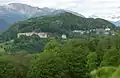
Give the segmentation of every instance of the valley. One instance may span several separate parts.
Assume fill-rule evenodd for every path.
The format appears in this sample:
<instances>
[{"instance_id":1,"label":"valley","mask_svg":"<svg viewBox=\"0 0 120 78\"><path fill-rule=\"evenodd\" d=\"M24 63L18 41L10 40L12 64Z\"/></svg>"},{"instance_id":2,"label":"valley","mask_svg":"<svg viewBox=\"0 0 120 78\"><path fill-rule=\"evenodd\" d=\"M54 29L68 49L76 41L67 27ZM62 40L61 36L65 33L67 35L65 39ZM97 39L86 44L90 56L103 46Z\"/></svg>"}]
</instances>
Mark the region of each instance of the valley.
<instances>
[{"instance_id":1,"label":"valley","mask_svg":"<svg viewBox=\"0 0 120 78\"><path fill-rule=\"evenodd\" d=\"M29 5L18 3L11 3L11 4L0 6L0 19L0 74L0 78L120 78L120 66L119 68L120 62L120 27L115 25L111 22L101 18L87 18L82 15L75 12L63 10L59 10L47 8L43 8L33 7Z\"/></svg>"}]
</instances>

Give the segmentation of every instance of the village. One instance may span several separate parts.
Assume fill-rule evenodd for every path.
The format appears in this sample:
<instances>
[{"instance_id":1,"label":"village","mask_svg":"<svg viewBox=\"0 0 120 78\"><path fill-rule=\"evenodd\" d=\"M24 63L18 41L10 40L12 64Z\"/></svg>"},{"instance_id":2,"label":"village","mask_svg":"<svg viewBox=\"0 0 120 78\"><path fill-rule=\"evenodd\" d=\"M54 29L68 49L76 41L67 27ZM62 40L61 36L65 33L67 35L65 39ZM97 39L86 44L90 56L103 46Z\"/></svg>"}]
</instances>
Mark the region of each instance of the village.
<instances>
[{"instance_id":1,"label":"village","mask_svg":"<svg viewBox=\"0 0 120 78\"><path fill-rule=\"evenodd\" d=\"M40 33L34 32L27 32L25 33L19 33L17 34L17 38L20 38L22 36L29 36L36 35L40 37L41 38L46 38L50 37L50 34L46 32L38 32ZM64 33L61 37L62 39L66 39L67 37Z\"/></svg>"},{"instance_id":2,"label":"village","mask_svg":"<svg viewBox=\"0 0 120 78\"><path fill-rule=\"evenodd\" d=\"M105 28L98 28L87 30L74 30L73 33L79 33L81 35L92 33L96 34L97 35L104 34L102 35L107 35L112 34L110 35L115 35L115 31L110 29L111 28L106 27L108 28L103 29Z\"/></svg>"},{"instance_id":3,"label":"village","mask_svg":"<svg viewBox=\"0 0 120 78\"><path fill-rule=\"evenodd\" d=\"M98 35L100 34L107 35L112 34L110 35L115 35L115 32L109 28L108 27L104 29L103 28L99 28L87 30L73 30L72 33L82 35L92 33L94 33ZM27 32L25 33L19 33L17 34L17 38L20 38L20 36L28 36L37 35L41 38L46 38L50 37L50 34L47 32ZM62 34L61 37L62 39L66 39L67 37L67 35L66 34Z\"/></svg>"}]
</instances>

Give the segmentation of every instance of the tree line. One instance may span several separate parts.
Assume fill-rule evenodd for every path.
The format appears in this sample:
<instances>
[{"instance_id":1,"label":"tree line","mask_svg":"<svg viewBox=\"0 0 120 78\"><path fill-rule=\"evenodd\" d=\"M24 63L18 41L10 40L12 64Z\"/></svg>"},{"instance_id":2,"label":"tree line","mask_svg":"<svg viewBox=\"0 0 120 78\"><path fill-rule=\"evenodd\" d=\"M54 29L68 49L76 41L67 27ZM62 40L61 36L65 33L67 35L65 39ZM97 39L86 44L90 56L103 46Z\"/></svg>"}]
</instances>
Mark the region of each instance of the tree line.
<instances>
[{"instance_id":1,"label":"tree line","mask_svg":"<svg viewBox=\"0 0 120 78\"><path fill-rule=\"evenodd\" d=\"M45 45L44 50L40 53L34 53L30 54L26 52L17 52L10 54L4 53L0 53L0 78L119 78L120 76L120 68L119 70L120 61L119 56L120 58L120 36L118 35L117 35L113 37L110 36L100 37L99 36L95 37L91 37L88 39L68 39L61 42L60 41L56 39L52 39Z\"/></svg>"}]
</instances>

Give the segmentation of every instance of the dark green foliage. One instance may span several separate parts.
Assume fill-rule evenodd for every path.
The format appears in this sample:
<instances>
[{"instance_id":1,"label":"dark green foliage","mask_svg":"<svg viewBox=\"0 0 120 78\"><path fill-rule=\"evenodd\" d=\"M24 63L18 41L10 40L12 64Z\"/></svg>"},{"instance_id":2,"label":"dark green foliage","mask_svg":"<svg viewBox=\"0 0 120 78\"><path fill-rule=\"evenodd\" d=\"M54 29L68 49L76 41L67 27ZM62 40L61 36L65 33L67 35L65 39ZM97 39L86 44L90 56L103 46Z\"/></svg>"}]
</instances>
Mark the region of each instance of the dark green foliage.
<instances>
[{"instance_id":1,"label":"dark green foliage","mask_svg":"<svg viewBox=\"0 0 120 78\"><path fill-rule=\"evenodd\" d=\"M89 41L89 45L88 43L89 48L92 52L96 51L99 40L100 39L92 37Z\"/></svg>"},{"instance_id":2,"label":"dark green foliage","mask_svg":"<svg viewBox=\"0 0 120 78\"><path fill-rule=\"evenodd\" d=\"M31 56L21 52L22 53L16 54L13 55L15 56L8 55L4 55L0 56L0 78L26 78L26 76L30 62L29 60L32 59L33 56Z\"/></svg>"},{"instance_id":3,"label":"dark green foliage","mask_svg":"<svg viewBox=\"0 0 120 78\"><path fill-rule=\"evenodd\" d=\"M32 67L30 69L28 73L27 78L35 78L33 77L38 78L68 78L66 77L65 76L65 72L67 72L63 69L65 69L65 66L62 60L60 59L62 58L56 57L57 56L53 53L45 52L46 53L42 54L36 59L35 60Z\"/></svg>"},{"instance_id":4,"label":"dark green foliage","mask_svg":"<svg viewBox=\"0 0 120 78\"><path fill-rule=\"evenodd\" d=\"M63 50L60 56L63 60L64 61L65 61L68 67L67 70L68 70L68 74L70 77L71 78L86 78L89 77L85 74L89 71L88 70L86 66L87 62L86 64L87 57L86 57L88 54L89 48L88 50L87 43L86 42L78 40L71 40L73 41L69 40L67 44L66 43L64 47L63 45Z\"/></svg>"},{"instance_id":5,"label":"dark green foliage","mask_svg":"<svg viewBox=\"0 0 120 78\"><path fill-rule=\"evenodd\" d=\"M45 51L46 52L41 53L39 57L36 59L32 61L34 61L30 69L28 74L28 78L34 78L32 77L41 78L85 78L87 77L86 72L89 72L87 71L86 62L87 58L86 60L87 53L88 55L87 49L84 48L86 44L82 42L74 40L69 42L63 46L60 47L56 42L57 41L52 41L52 43L48 43L46 48ZM75 44L70 44L73 43ZM54 46L55 45L57 46Z\"/></svg>"},{"instance_id":6,"label":"dark green foliage","mask_svg":"<svg viewBox=\"0 0 120 78\"><path fill-rule=\"evenodd\" d=\"M56 44L58 43L54 40L50 41L46 46L46 48L44 52L39 55L36 59L34 59L32 63L33 63L29 70L27 77L28 78L35 78L33 77L38 78L70 78L66 76L67 71L65 70L66 68L66 64L59 56L58 58L57 52L61 52L59 51L61 50L59 44Z\"/></svg>"},{"instance_id":7,"label":"dark green foliage","mask_svg":"<svg viewBox=\"0 0 120 78\"><path fill-rule=\"evenodd\" d=\"M55 51L53 50L60 47L60 44L56 41L58 40L53 39L51 40L47 43L45 47L45 51L50 51L52 50Z\"/></svg>"},{"instance_id":8,"label":"dark green foliage","mask_svg":"<svg viewBox=\"0 0 120 78\"><path fill-rule=\"evenodd\" d=\"M0 64L0 78L15 78L17 76L13 75L16 74L16 67L15 69L14 64L8 61L1 61ZM9 76L10 77L8 77L8 76Z\"/></svg>"},{"instance_id":9,"label":"dark green foliage","mask_svg":"<svg viewBox=\"0 0 120 78\"><path fill-rule=\"evenodd\" d=\"M39 45L39 44L43 44L38 42L40 39L42 43L42 41L39 37L35 36L27 37L22 36L20 40L18 39L16 39L12 42L11 43L9 42L5 44L8 48L9 44L12 44L15 48L15 45L17 45L15 49L11 49L17 51L18 49L18 52L13 53L15 52L10 53L11 55L6 54L8 53L1 53L0 56L0 74L1 78L8 78L6 77L13 78L90 78L90 75L92 75L92 78L116 78L118 77L119 78L119 70L116 70L116 69L120 64L120 59L119 61L120 53L120 49L119 47L120 43L118 43L119 41L119 36L112 36L114 37L106 36L102 37L98 36L94 37L90 37L88 40L82 39L71 39L61 40L52 38L48 40L45 40L46 43L43 52L36 54L27 54L26 50L30 53L38 50L40 46ZM31 46L30 43L36 47L36 49L33 48L35 47L29 47L28 50L26 48L28 47L17 47L20 46L24 46L25 44L29 44L29 46ZM1 46L2 49L5 46ZM5 49L9 51L11 50L9 49ZM5 71L5 72L2 71L6 70ZM44 39L43 42L44 44ZM18 72L13 72L16 71Z\"/></svg>"},{"instance_id":10,"label":"dark green foliage","mask_svg":"<svg viewBox=\"0 0 120 78\"><path fill-rule=\"evenodd\" d=\"M25 37L27 36L23 36L20 38L18 38L13 41L14 42L7 44L11 46L5 48L6 50L6 52L10 52L11 53L16 52L23 51L31 53L39 52L43 51L45 45L48 41L48 39L42 39L37 36Z\"/></svg>"},{"instance_id":11,"label":"dark green foliage","mask_svg":"<svg viewBox=\"0 0 120 78\"><path fill-rule=\"evenodd\" d=\"M89 70L89 72L90 72L97 68L97 56L96 52L92 52L88 54L87 59L87 66Z\"/></svg>"},{"instance_id":12,"label":"dark green foliage","mask_svg":"<svg viewBox=\"0 0 120 78\"><path fill-rule=\"evenodd\" d=\"M115 50L114 48L109 50L104 54L103 59L102 63L101 61L101 66L110 66L110 65L114 66L118 66L120 63L120 59L118 59L120 56L120 51L116 49Z\"/></svg>"}]
</instances>

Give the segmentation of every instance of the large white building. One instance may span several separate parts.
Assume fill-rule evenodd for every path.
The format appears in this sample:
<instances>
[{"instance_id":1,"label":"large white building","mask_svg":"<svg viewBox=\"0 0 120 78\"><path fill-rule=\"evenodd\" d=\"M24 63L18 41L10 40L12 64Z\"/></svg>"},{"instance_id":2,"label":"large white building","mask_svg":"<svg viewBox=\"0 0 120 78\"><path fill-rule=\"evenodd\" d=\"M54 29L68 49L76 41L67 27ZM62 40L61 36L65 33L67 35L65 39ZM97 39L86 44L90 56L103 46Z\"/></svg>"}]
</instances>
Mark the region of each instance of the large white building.
<instances>
[{"instance_id":1,"label":"large white building","mask_svg":"<svg viewBox=\"0 0 120 78\"><path fill-rule=\"evenodd\" d=\"M28 36L37 35L41 38L48 38L48 33L42 32L37 33L35 32L29 32L25 33L19 33L18 32L17 37L20 38L20 36Z\"/></svg>"}]
</instances>

